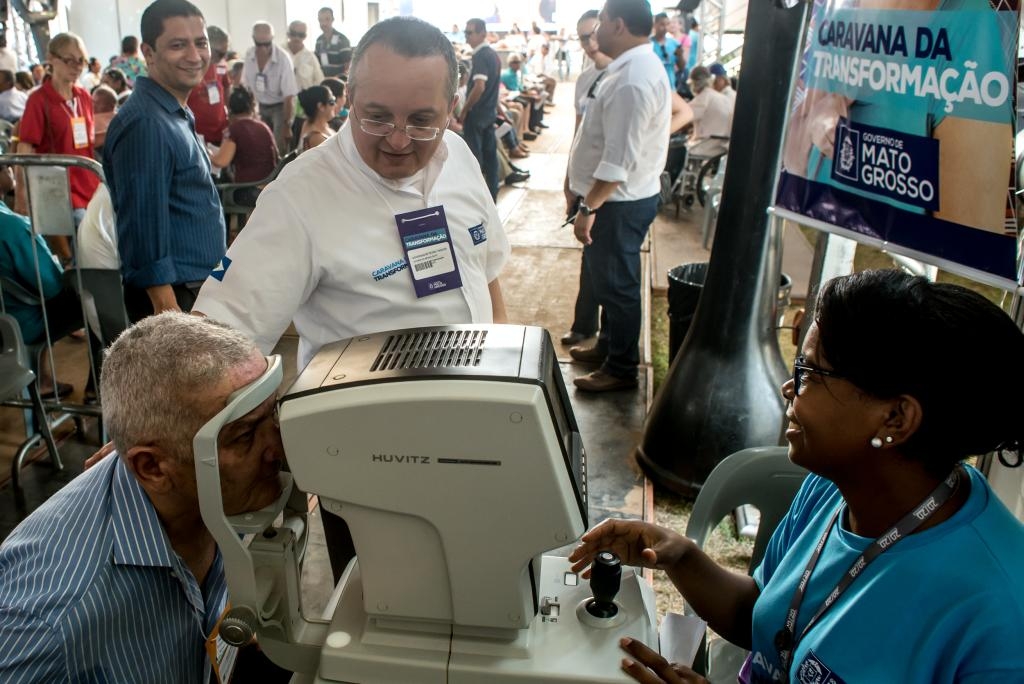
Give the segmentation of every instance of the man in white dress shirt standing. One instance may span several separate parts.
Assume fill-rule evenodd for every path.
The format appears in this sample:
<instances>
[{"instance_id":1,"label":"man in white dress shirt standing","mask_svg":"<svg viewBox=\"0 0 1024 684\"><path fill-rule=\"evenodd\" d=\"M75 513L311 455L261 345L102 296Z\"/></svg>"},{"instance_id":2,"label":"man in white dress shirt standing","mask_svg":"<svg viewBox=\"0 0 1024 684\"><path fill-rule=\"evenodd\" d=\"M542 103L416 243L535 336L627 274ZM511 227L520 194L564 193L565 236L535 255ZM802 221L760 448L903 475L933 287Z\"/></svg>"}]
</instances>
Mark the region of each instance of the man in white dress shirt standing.
<instances>
[{"instance_id":1,"label":"man in white dress shirt standing","mask_svg":"<svg viewBox=\"0 0 1024 684\"><path fill-rule=\"evenodd\" d=\"M584 260L597 301L603 309L601 333L593 347L573 347L569 352L576 361L600 364L598 369L573 381L583 391L599 392L634 388L638 385L639 339L642 315L641 304L640 248L656 214L660 184L659 176L667 155L671 116L671 90L663 66L648 44L653 22L648 0L608 0L600 13L597 40L600 51L613 59L577 130L570 155L568 189L581 199L573 231L584 247Z\"/></svg>"},{"instance_id":2,"label":"man in white dress shirt standing","mask_svg":"<svg viewBox=\"0 0 1024 684\"><path fill-rule=\"evenodd\" d=\"M325 77L316 55L306 47L304 42L307 36L307 23L300 21L293 21L288 25L286 47L293 64L297 88L300 92L305 89L321 83Z\"/></svg>"},{"instance_id":3,"label":"man in white dress shirt standing","mask_svg":"<svg viewBox=\"0 0 1024 684\"><path fill-rule=\"evenodd\" d=\"M291 146L295 96L298 92L292 61L286 50L275 44L273 27L268 23L260 21L253 25L253 46L245 55L242 82L253 91L259 105L261 118L274 132L278 147L282 154L289 150Z\"/></svg>"}]
</instances>

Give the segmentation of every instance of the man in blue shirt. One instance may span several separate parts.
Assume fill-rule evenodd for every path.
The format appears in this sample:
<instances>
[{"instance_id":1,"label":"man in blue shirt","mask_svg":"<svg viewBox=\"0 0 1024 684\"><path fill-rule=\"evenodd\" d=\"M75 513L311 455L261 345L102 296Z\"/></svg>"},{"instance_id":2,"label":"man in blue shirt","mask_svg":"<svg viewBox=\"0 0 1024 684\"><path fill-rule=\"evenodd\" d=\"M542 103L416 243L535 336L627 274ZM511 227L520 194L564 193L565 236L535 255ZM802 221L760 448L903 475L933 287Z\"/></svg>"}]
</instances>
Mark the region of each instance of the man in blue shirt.
<instances>
[{"instance_id":1,"label":"man in blue shirt","mask_svg":"<svg viewBox=\"0 0 1024 684\"><path fill-rule=\"evenodd\" d=\"M145 682L149 684L204 684L228 680L233 652L220 642L214 663L205 646L226 607L227 590L222 557L200 514L192 442L197 431L226 405L232 393L260 378L268 364L248 337L211 320L174 311L147 318L124 332L108 350L102 377L103 417L117 450L58 492L20 524L0 547L0 680L7 684L46 682ZM234 515L271 505L280 493L279 472L283 450L274 414L273 395L250 413L224 427L219 438L219 463L225 514Z\"/></svg>"},{"instance_id":2,"label":"man in blue shirt","mask_svg":"<svg viewBox=\"0 0 1024 684\"><path fill-rule=\"evenodd\" d=\"M669 19L665 12L654 15L654 33L651 37L651 42L655 53L664 66L671 86L675 88L677 77L677 63L682 62L682 46L675 38L668 33Z\"/></svg>"},{"instance_id":3,"label":"man in blue shirt","mask_svg":"<svg viewBox=\"0 0 1024 684\"><path fill-rule=\"evenodd\" d=\"M498 157L494 129L496 119L500 77L500 58L487 41L486 23L482 20L474 18L467 21L465 32L466 41L473 49L472 66L469 91L459 119L463 126L463 138L478 161L493 199L497 197L499 186Z\"/></svg>"},{"instance_id":4,"label":"man in blue shirt","mask_svg":"<svg viewBox=\"0 0 1024 684\"><path fill-rule=\"evenodd\" d=\"M191 91L203 79L211 58L202 12L186 0L157 0L146 9L141 20L143 47L150 75L138 79L132 96L111 123L104 148L104 168L116 216L127 312L132 321L166 310L189 311L200 286L227 250L224 220L219 197L212 178L208 154L196 136L194 117L185 105Z\"/></svg>"}]
</instances>

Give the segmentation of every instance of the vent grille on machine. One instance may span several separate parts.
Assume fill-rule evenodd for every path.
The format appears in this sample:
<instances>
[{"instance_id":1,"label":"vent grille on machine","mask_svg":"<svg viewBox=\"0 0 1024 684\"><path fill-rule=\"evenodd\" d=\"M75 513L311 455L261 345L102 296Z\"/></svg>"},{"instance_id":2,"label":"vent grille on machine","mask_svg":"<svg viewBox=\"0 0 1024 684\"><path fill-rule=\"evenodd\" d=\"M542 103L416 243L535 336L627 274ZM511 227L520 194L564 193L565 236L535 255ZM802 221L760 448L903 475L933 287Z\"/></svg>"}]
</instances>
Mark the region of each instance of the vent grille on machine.
<instances>
[{"instance_id":1,"label":"vent grille on machine","mask_svg":"<svg viewBox=\"0 0 1024 684\"><path fill-rule=\"evenodd\" d=\"M480 364L484 344L487 334L487 330L443 330L438 331L393 335L388 336L370 370L371 372L423 368L473 367Z\"/></svg>"}]
</instances>

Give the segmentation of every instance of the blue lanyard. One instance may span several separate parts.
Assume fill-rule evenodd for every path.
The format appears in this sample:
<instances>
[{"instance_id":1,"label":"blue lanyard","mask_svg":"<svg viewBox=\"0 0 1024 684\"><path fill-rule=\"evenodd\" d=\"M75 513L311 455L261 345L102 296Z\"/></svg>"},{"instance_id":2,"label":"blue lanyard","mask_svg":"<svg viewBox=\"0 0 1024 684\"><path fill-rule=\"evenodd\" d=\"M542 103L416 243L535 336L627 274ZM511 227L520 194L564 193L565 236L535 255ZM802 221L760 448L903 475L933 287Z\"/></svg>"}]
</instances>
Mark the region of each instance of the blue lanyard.
<instances>
[{"instance_id":1,"label":"blue lanyard","mask_svg":"<svg viewBox=\"0 0 1024 684\"><path fill-rule=\"evenodd\" d=\"M863 553L854 561L797 638L796 623L810 578L819 560L827 540L842 508L837 508L823 534L819 540L810 558L793 595L783 628L776 633L774 643L779 655L784 681L788 681L788 676L793 654L798 644L818 621L875 558L899 541L912 533L928 520L955 492L962 477L967 477L959 465L923 501L879 538L875 539Z\"/></svg>"}]
</instances>

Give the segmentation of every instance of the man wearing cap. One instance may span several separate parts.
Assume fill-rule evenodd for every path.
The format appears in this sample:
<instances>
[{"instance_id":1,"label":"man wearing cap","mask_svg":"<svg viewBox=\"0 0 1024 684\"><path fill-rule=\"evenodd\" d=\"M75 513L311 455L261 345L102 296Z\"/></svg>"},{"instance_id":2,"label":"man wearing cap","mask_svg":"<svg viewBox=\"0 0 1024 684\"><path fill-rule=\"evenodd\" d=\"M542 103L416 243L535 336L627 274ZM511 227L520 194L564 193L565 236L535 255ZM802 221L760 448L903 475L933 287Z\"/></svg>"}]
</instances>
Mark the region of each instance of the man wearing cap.
<instances>
[{"instance_id":1,"label":"man wearing cap","mask_svg":"<svg viewBox=\"0 0 1024 684\"><path fill-rule=\"evenodd\" d=\"M713 79L712 85L714 89L729 98L731 105L735 108L736 92L732 87L731 82L724 67L721 63L716 62L709 67L709 71Z\"/></svg>"}]
</instances>

